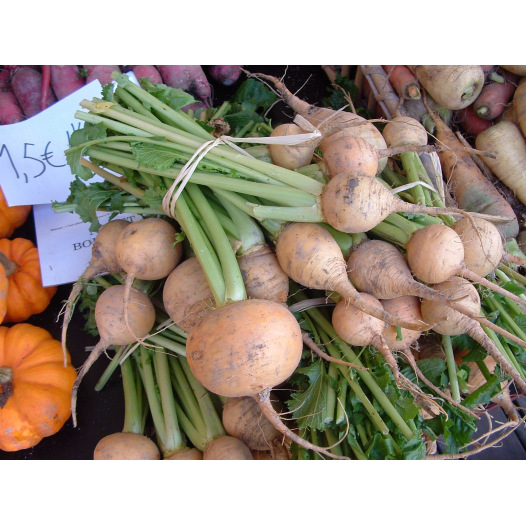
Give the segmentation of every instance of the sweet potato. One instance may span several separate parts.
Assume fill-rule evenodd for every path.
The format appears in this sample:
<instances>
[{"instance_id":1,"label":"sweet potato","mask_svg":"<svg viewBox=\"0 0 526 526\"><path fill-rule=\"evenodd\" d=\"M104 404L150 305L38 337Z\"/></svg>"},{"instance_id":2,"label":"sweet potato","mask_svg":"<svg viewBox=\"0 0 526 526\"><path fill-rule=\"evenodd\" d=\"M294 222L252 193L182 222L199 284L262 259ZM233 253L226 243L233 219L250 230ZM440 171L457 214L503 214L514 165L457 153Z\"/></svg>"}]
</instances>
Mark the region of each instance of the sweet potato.
<instances>
[{"instance_id":1,"label":"sweet potato","mask_svg":"<svg viewBox=\"0 0 526 526\"><path fill-rule=\"evenodd\" d=\"M21 109L15 96L10 87L8 70L2 70L0 73L0 125L10 124L22 121L24 117Z\"/></svg>"},{"instance_id":2,"label":"sweet potato","mask_svg":"<svg viewBox=\"0 0 526 526\"><path fill-rule=\"evenodd\" d=\"M239 78L241 74L241 68L244 66L238 65L213 65L209 66L207 72L211 78L224 86L230 86L234 84Z\"/></svg>"},{"instance_id":3,"label":"sweet potato","mask_svg":"<svg viewBox=\"0 0 526 526\"><path fill-rule=\"evenodd\" d=\"M50 65L50 79L51 87L58 100L61 100L75 91L85 85L85 78L81 76L81 71L77 65Z\"/></svg>"},{"instance_id":4,"label":"sweet potato","mask_svg":"<svg viewBox=\"0 0 526 526\"><path fill-rule=\"evenodd\" d=\"M11 78L11 86L14 94L23 112L25 118L29 118L37 114L43 109L41 104L42 84L42 72L30 67L20 66L13 74ZM49 90L43 107L50 107L56 100L55 95Z\"/></svg>"},{"instance_id":5,"label":"sweet potato","mask_svg":"<svg viewBox=\"0 0 526 526\"><path fill-rule=\"evenodd\" d=\"M132 71L139 82L142 78L146 78L153 84L162 83L162 79L159 70L153 65L132 65Z\"/></svg>"},{"instance_id":6,"label":"sweet potato","mask_svg":"<svg viewBox=\"0 0 526 526\"><path fill-rule=\"evenodd\" d=\"M212 92L211 87L201 65L158 65L157 67L165 84L174 88L177 88L196 96L208 106L212 105Z\"/></svg>"},{"instance_id":7,"label":"sweet potato","mask_svg":"<svg viewBox=\"0 0 526 526\"><path fill-rule=\"evenodd\" d=\"M113 81L112 76L113 71L121 71L119 65L84 65L83 67L86 71L86 83L89 83L97 79L103 86Z\"/></svg>"}]
</instances>

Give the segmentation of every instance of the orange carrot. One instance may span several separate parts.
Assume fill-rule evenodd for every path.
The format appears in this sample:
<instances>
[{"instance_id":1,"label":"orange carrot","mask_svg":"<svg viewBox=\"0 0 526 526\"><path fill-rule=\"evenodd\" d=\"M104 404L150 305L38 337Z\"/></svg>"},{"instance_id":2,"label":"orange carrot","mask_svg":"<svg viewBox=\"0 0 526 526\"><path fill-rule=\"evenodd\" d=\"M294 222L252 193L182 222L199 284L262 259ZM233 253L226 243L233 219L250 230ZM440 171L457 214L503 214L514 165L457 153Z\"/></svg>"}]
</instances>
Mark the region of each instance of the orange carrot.
<instances>
[{"instance_id":1,"label":"orange carrot","mask_svg":"<svg viewBox=\"0 0 526 526\"><path fill-rule=\"evenodd\" d=\"M420 99L421 95L419 82L406 65L383 65L382 67L388 75L388 78L396 92L405 99Z\"/></svg>"}]
</instances>

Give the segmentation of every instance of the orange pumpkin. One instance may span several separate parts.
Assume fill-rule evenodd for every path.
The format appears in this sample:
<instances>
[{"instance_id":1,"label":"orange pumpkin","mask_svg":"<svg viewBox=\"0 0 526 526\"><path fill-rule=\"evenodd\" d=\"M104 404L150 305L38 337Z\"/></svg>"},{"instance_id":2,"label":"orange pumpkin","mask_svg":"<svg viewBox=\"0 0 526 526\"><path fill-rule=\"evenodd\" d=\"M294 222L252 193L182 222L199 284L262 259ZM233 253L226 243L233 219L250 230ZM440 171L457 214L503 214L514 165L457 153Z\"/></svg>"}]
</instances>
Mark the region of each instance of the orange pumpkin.
<instances>
[{"instance_id":1,"label":"orange pumpkin","mask_svg":"<svg viewBox=\"0 0 526 526\"><path fill-rule=\"evenodd\" d=\"M0 239L0 251L6 258L0 257L0 264L4 260L3 266L7 266L5 259L13 268L7 272L9 283L7 294L7 310L4 321L17 323L25 321L32 315L41 313L46 309L57 290L56 286L43 288L38 250L32 241L23 238L7 239Z\"/></svg>"},{"instance_id":2,"label":"orange pumpkin","mask_svg":"<svg viewBox=\"0 0 526 526\"><path fill-rule=\"evenodd\" d=\"M8 284L9 284L7 276L5 267L0 264L0 325L3 321L7 310L7 298Z\"/></svg>"},{"instance_id":3,"label":"orange pumpkin","mask_svg":"<svg viewBox=\"0 0 526 526\"><path fill-rule=\"evenodd\" d=\"M0 238L9 238L17 228L23 225L27 219L31 210L31 205L26 205L8 206L3 192L0 186Z\"/></svg>"},{"instance_id":4,"label":"orange pumpkin","mask_svg":"<svg viewBox=\"0 0 526 526\"><path fill-rule=\"evenodd\" d=\"M0 449L7 451L16 451L33 447L45 437L51 436L60 430L71 414L71 393L77 375L67 353L68 362L65 367L61 342L53 338L49 332L39 327L26 323L11 326L0 326Z\"/></svg>"}]
</instances>

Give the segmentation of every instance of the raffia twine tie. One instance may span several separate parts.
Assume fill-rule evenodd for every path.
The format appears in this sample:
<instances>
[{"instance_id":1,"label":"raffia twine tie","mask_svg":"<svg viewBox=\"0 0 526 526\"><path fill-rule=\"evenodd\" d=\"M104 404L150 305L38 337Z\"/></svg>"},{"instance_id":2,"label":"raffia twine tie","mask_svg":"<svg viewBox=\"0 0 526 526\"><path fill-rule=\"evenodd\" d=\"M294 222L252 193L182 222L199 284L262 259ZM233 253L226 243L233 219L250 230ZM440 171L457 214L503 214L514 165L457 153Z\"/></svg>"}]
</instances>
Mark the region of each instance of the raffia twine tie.
<instances>
[{"instance_id":1,"label":"raffia twine tie","mask_svg":"<svg viewBox=\"0 0 526 526\"><path fill-rule=\"evenodd\" d=\"M223 135L213 140L207 141L200 146L183 167L163 198L162 205L163 210L170 218L175 218L175 209L177 200L189 180L200 162L207 154L211 150L218 145L223 144L227 145L240 153L252 158L254 157L234 143L251 143L266 144L289 145L300 145L321 138L322 135L320 131L300 115L297 114L293 122L299 126L302 130L307 130L307 133L275 137L260 137L240 138Z\"/></svg>"}]
</instances>

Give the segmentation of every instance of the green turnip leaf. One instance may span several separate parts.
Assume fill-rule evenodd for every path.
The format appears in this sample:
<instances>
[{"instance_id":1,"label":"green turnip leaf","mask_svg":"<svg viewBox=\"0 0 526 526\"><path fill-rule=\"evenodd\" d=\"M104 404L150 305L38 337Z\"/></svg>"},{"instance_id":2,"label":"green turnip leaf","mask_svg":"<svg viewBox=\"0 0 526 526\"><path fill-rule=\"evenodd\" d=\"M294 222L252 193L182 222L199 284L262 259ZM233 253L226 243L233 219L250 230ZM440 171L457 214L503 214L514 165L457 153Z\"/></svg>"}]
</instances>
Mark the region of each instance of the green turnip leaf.
<instances>
[{"instance_id":1,"label":"green turnip leaf","mask_svg":"<svg viewBox=\"0 0 526 526\"><path fill-rule=\"evenodd\" d=\"M324 366L322 360L317 360L307 367L300 368L295 372L307 376L309 380L309 386L305 391L293 393L287 403L289 410L291 410L300 430L308 428L316 430L321 430L325 428L326 397L328 381Z\"/></svg>"}]
</instances>

